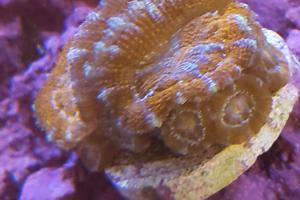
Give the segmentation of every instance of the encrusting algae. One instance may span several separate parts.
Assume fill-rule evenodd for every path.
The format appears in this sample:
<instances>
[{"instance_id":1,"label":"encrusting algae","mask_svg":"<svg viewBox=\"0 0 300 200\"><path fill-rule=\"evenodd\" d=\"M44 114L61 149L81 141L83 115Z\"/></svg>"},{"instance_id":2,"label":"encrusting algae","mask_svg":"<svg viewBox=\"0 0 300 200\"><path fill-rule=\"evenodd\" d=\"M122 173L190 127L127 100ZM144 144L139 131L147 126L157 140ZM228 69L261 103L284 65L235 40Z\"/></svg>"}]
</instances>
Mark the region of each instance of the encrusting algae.
<instances>
[{"instance_id":1,"label":"encrusting algae","mask_svg":"<svg viewBox=\"0 0 300 200\"><path fill-rule=\"evenodd\" d=\"M100 170L116 164L117 157L125 151L126 156L143 157L149 151L152 159L161 157L156 151L155 145L176 157L182 157L200 154L215 145L228 146L246 142L256 135L267 121L268 116L272 110L272 97L287 84L290 77L289 62L283 52L268 42L260 24L255 20L255 16L246 5L229 0L169 0L165 1L155 0L108 0L100 2L99 7L90 13L63 50L58 62L45 85L36 98L35 105L37 120L40 126L46 131L47 137L65 149L75 149L89 170Z\"/></svg>"}]
</instances>

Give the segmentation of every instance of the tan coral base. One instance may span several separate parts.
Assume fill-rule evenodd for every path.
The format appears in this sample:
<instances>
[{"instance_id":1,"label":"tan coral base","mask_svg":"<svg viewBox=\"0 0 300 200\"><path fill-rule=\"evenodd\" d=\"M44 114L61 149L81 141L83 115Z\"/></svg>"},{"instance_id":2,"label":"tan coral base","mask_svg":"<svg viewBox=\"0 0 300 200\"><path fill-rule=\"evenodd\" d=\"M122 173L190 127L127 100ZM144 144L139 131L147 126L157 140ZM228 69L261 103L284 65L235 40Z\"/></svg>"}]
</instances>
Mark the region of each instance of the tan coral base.
<instances>
[{"instance_id":1,"label":"tan coral base","mask_svg":"<svg viewBox=\"0 0 300 200\"><path fill-rule=\"evenodd\" d=\"M270 114L266 124L262 128L256 137L252 138L249 145L234 145L230 146L215 156L210 160L189 174L166 182L166 184L171 190L174 195L175 199L182 199L197 200L206 198L228 185L241 175L244 172L253 165L257 157L268 150L279 136L281 131L284 126L293 107L293 106L298 98L298 90L292 85L288 85L281 89L273 99L272 111Z\"/></svg>"},{"instance_id":2,"label":"tan coral base","mask_svg":"<svg viewBox=\"0 0 300 200\"><path fill-rule=\"evenodd\" d=\"M107 169L106 173L122 194L130 199L172 199L197 200L207 198L231 183L236 179L244 172L253 165L257 157L268 150L279 136L298 97L298 89L290 83L279 91L273 98L272 110L265 125L261 129L259 133L247 144L236 145L232 145L226 148L212 158L196 165L192 160L188 161L176 161L172 160L159 161L159 163L149 163L138 166L134 165L114 167ZM168 168L168 166L177 165L178 162L178 168ZM164 166L165 170L160 169ZM190 165L187 167L183 165Z\"/></svg>"}]
</instances>

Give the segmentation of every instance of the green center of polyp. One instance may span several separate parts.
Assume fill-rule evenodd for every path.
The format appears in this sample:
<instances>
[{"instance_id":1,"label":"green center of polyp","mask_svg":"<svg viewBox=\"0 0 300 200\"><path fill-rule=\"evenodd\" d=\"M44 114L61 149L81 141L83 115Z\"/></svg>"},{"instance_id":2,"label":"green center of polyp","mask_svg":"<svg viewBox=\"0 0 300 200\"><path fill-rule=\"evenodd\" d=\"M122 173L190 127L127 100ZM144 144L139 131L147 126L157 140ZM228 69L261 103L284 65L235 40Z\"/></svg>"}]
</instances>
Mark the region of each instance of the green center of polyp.
<instances>
[{"instance_id":1,"label":"green center of polyp","mask_svg":"<svg viewBox=\"0 0 300 200\"><path fill-rule=\"evenodd\" d=\"M248 93L239 93L235 95L228 98L224 107L223 114L223 119L222 119L225 124L233 126L237 126L242 125L248 121L252 114L253 108L254 110L255 103L253 99Z\"/></svg>"},{"instance_id":2,"label":"green center of polyp","mask_svg":"<svg viewBox=\"0 0 300 200\"><path fill-rule=\"evenodd\" d=\"M201 118L200 114L190 111L184 111L177 115L173 123L175 130L175 131L180 138L183 139L194 141L198 141L202 140L204 136L203 133L203 129L202 125Z\"/></svg>"}]
</instances>

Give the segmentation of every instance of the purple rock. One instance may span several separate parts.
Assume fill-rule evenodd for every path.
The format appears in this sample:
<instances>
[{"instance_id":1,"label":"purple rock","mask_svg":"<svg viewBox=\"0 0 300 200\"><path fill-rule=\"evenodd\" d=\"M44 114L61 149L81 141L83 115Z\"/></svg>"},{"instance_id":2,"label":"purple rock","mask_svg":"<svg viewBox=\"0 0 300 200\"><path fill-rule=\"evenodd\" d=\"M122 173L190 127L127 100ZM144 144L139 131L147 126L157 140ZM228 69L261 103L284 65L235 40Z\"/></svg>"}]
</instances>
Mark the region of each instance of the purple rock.
<instances>
[{"instance_id":1,"label":"purple rock","mask_svg":"<svg viewBox=\"0 0 300 200\"><path fill-rule=\"evenodd\" d=\"M241 2L247 3L250 7L258 16L259 21L260 21L263 26L270 29L282 34L282 35L286 35L287 34L289 29L289 24L290 26L288 19L285 18L285 14L289 9L291 6L288 0L238 0Z\"/></svg>"},{"instance_id":2,"label":"purple rock","mask_svg":"<svg viewBox=\"0 0 300 200\"><path fill-rule=\"evenodd\" d=\"M75 191L75 182L73 173L74 173L72 169L62 167L60 168L44 168L30 175L26 180L21 193L20 200L69 200L74 199Z\"/></svg>"},{"instance_id":3,"label":"purple rock","mask_svg":"<svg viewBox=\"0 0 300 200\"><path fill-rule=\"evenodd\" d=\"M300 30L294 29L290 31L287 38L287 42L289 47L294 54L299 58L300 58ZM300 19L299 17L299 21L300 23Z\"/></svg>"},{"instance_id":4,"label":"purple rock","mask_svg":"<svg viewBox=\"0 0 300 200\"><path fill-rule=\"evenodd\" d=\"M32 109L32 105L34 98L46 79L47 75L54 65L62 47L74 32L76 28L84 19L87 12L97 5L98 0L0 0L0 87L0 200L15 200L18 196L22 199L69 199L84 200L88 195L92 199L119 199L117 194L103 176L92 175L84 170L80 165L76 166L77 158L57 148L55 144L51 144L45 139L44 134L36 125Z\"/></svg>"},{"instance_id":5,"label":"purple rock","mask_svg":"<svg viewBox=\"0 0 300 200\"><path fill-rule=\"evenodd\" d=\"M0 169L0 199L3 200L7 200L16 199L18 195L18 187L13 178L7 171L4 171Z\"/></svg>"},{"instance_id":6,"label":"purple rock","mask_svg":"<svg viewBox=\"0 0 300 200\"><path fill-rule=\"evenodd\" d=\"M286 14L286 18L290 20L299 30L300 26L300 6L296 7L289 9L287 13Z\"/></svg>"}]
</instances>

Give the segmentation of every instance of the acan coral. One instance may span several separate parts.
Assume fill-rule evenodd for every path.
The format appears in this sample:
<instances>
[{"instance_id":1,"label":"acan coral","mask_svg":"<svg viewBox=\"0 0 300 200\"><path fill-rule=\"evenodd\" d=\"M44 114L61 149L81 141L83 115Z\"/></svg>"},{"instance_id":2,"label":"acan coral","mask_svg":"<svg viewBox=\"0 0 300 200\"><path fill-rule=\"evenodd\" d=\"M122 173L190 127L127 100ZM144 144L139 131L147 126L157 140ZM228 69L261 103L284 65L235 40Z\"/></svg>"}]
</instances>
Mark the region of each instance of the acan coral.
<instances>
[{"instance_id":1,"label":"acan coral","mask_svg":"<svg viewBox=\"0 0 300 200\"><path fill-rule=\"evenodd\" d=\"M255 21L253 13L243 4L235 3L229 0L170 0L166 1L154 0L107 0L101 2L98 8L88 15L86 20L78 29L74 36L65 47L56 66L44 87L38 95L35 103L37 119L40 125L46 132L49 139L55 141L63 148L76 148L81 158L92 171L111 165L120 150L136 157L143 157L144 152L152 152L155 158L155 145L162 146L173 155L190 155L204 152L212 146L237 144L247 141L256 134L265 123L272 107L272 96L288 82L289 70L286 58L278 49L268 43L260 25Z\"/></svg>"}]
</instances>

